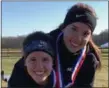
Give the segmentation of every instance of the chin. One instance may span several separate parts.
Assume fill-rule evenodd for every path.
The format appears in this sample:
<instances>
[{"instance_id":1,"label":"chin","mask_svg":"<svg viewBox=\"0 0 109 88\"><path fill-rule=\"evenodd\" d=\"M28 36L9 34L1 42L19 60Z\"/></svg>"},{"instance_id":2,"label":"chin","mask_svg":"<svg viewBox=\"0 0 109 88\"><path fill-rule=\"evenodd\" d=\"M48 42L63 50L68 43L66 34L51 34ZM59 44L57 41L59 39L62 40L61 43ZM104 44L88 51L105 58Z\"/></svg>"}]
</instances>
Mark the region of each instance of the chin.
<instances>
[{"instance_id":1,"label":"chin","mask_svg":"<svg viewBox=\"0 0 109 88\"><path fill-rule=\"evenodd\" d=\"M71 53L76 53L78 51L73 51L72 49Z\"/></svg>"},{"instance_id":2,"label":"chin","mask_svg":"<svg viewBox=\"0 0 109 88\"><path fill-rule=\"evenodd\" d=\"M40 85L43 85L45 81L41 79L37 80L39 79L36 80L34 81Z\"/></svg>"},{"instance_id":3,"label":"chin","mask_svg":"<svg viewBox=\"0 0 109 88\"><path fill-rule=\"evenodd\" d=\"M77 51L77 50L69 48L68 50L72 53L76 53Z\"/></svg>"}]
</instances>

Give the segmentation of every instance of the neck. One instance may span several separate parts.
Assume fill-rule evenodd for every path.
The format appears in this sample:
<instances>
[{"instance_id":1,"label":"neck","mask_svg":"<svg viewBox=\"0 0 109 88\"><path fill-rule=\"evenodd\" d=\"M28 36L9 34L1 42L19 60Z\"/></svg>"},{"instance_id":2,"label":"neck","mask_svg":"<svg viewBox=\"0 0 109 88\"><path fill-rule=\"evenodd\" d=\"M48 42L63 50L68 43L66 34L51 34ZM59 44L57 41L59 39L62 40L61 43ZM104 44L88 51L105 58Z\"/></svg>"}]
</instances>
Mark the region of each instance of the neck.
<instances>
[{"instance_id":1,"label":"neck","mask_svg":"<svg viewBox=\"0 0 109 88\"><path fill-rule=\"evenodd\" d=\"M45 80L45 81L38 83L38 84L43 86L47 84L48 83L48 79Z\"/></svg>"}]
</instances>

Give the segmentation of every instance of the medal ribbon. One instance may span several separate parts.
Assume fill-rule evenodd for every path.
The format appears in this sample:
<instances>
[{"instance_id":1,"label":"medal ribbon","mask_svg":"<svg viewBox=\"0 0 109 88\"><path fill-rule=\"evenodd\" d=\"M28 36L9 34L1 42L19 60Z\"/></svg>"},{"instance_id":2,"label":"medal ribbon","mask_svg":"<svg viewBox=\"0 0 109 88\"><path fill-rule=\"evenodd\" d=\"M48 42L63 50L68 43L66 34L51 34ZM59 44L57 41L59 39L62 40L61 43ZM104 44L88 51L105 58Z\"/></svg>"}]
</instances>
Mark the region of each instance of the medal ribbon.
<instances>
[{"instance_id":1,"label":"medal ribbon","mask_svg":"<svg viewBox=\"0 0 109 88\"><path fill-rule=\"evenodd\" d=\"M63 88L64 86L63 81L62 78L62 74L60 62L59 52L58 47L58 41L60 37L63 33L61 32L58 37L56 43L56 50L57 54L56 65L56 88ZM71 78L72 82L67 85L67 86L64 87L66 87L70 86L68 85L71 84L73 85L75 81L77 75L85 59L86 53L85 55L86 49L86 45L82 50L82 52L74 68L74 70L72 70L72 73ZM72 68L73 68L73 67L72 66Z\"/></svg>"}]
</instances>

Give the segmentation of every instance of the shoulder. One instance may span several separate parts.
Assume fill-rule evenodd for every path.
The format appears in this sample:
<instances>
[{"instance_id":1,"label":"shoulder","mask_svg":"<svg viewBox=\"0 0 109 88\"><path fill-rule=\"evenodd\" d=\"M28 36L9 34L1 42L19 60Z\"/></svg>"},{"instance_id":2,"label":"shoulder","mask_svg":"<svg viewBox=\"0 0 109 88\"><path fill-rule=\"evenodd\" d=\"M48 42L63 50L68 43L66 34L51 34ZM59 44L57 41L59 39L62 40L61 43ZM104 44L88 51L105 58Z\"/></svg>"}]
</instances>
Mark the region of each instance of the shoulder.
<instances>
[{"instance_id":1,"label":"shoulder","mask_svg":"<svg viewBox=\"0 0 109 88\"><path fill-rule=\"evenodd\" d=\"M22 83L20 82L24 80L25 73L24 70L24 63L23 65L24 62L22 57L20 60L16 62L12 71L10 78L8 82L9 85L14 85L15 84L16 85ZM21 79L22 77L22 80Z\"/></svg>"},{"instance_id":2,"label":"shoulder","mask_svg":"<svg viewBox=\"0 0 109 88\"><path fill-rule=\"evenodd\" d=\"M15 69L23 69L24 67L24 58L23 57L21 58L15 63L14 68Z\"/></svg>"},{"instance_id":3,"label":"shoulder","mask_svg":"<svg viewBox=\"0 0 109 88\"><path fill-rule=\"evenodd\" d=\"M48 35L52 36L53 39L57 39L57 37L61 31L60 29L56 29L48 33Z\"/></svg>"},{"instance_id":4,"label":"shoulder","mask_svg":"<svg viewBox=\"0 0 109 88\"><path fill-rule=\"evenodd\" d=\"M86 54L86 59L84 63L85 63L89 66L87 67L92 67L96 69L99 63L99 62L96 57L96 55L92 52Z\"/></svg>"},{"instance_id":5,"label":"shoulder","mask_svg":"<svg viewBox=\"0 0 109 88\"><path fill-rule=\"evenodd\" d=\"M87 45L86 53L86 57L87 61L91 62L90 63L98 65L99 63L99 61L96 53L94 49L92 49L94 48L90 46L90 44Z\"/></svg>"},{"instance_id":6,"label":"shoulder","mask_svg":"<svg viewBox=\"0 0 109 88\"><path fill-rule=\"evenodd\" d=\"M51 36L51 42L52 40L51 44L54 50L56 50L56 41L58 36L61 31L58 29L56 29L52 31L46 34L50 36Z\"/></svg>"}]
</instances>

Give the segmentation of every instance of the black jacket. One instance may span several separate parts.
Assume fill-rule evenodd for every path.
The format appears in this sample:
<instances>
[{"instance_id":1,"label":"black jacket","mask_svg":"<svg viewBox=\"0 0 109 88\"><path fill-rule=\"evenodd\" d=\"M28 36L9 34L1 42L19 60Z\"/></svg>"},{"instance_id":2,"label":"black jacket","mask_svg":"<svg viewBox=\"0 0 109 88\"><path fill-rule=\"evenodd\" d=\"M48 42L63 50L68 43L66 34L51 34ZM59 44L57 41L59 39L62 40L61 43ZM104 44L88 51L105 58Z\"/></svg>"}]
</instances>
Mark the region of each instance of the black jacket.
<instances>
[{"instance_id":1,"label":"black jacket","mask_svg":"<svg viewBox=\"0 0 109 88\"><path fill-rule=\"evenodd\" d=\"M95 55L94 51L88 48L90 46L87 46L88 51L86 57L86 58L76 78L76 80L73 86L73 88L91 88L93 87L94 77L98 61L97 60L95 56ZM66 86L69 82L71 78L71 73L70 68L71 70L72 65L75 65L77 61L77 59L76 59L80 54L79 50L76 54L74 54L69 52L66 48L63 42L62 37L61 37L58 43L59 49L59 51L61 62L62 71L63 75L64 83ZM8 83L10 86L13 85L13 81L15 83L15 87L17 85L19 85L20 79L19 81L15 79L19 78L18 79L20 78L18 77L22 78L22 80L26 78L22 76L24 76L25 75L22 68L23 68L24 61L22 60L24 59L20 59L16 64L13 71L10 79ZM49 36L50 34L53 38L53 40L52 44L54 48L55 51L56 47L56 41L57 37L61 31L59 30L55 30L49 33ZM56 65L55 63L54 67L55 69L55 65ZM32 85L36 86L33 84L32 84ZM50 88L52 87L47 87ZM51 84L50 82L49 84ZM19 74L21 75L18 75Z\"/></svg>"},{"instance_id":2,"label":"black jacket","mask_svg":"<svg viewBox=\"0 0 109 88\"><path fill-rule=\"evenodd\" d=\"M38 84L31 78L27 72L26 67L22 64L24 64L24 60L22 57L14 66L14 68L12 72L11 76L8 82L8 88L48 88L53 86L52 75L53 77L52 73L48 78L49 82L48 81L47 85L43 86Z\"/></svg>"},{"instance_id":3,"label":"black jacket","mask_svg":"<svg viewBox=\"0 0 109 88\"><path fill-rule=\"evenodd\" d=\"M74 85L71 87L76 88L74 87L79 88L91 88L93 87L94 79L95 72L98 64L99 63L96 57L96 55L93 49L91 49L91 48L88 44L87 47L87 51L86 58L76 78ZM59 51L60 59L61 59L60 61L62 69L62 73L65 86L66 85L70 82L72 81L70 81L71 77L71 72L72 74L71 69L73 65L74 67L77 61L78 56L80 55L80 51L78 51L78 52L74 54L68 51L68 50L65 46L63 42L63 40L62 35L59 39L58 43ZM56 49L56 45L56 40L58 36L61 32L62 31L58 29L56 30L55 30L49 33L53 38L53 39L55 42L55 43L52 44L55 44L53 47L55 47L54 49Z\"/></svg>"}]
</instances>

